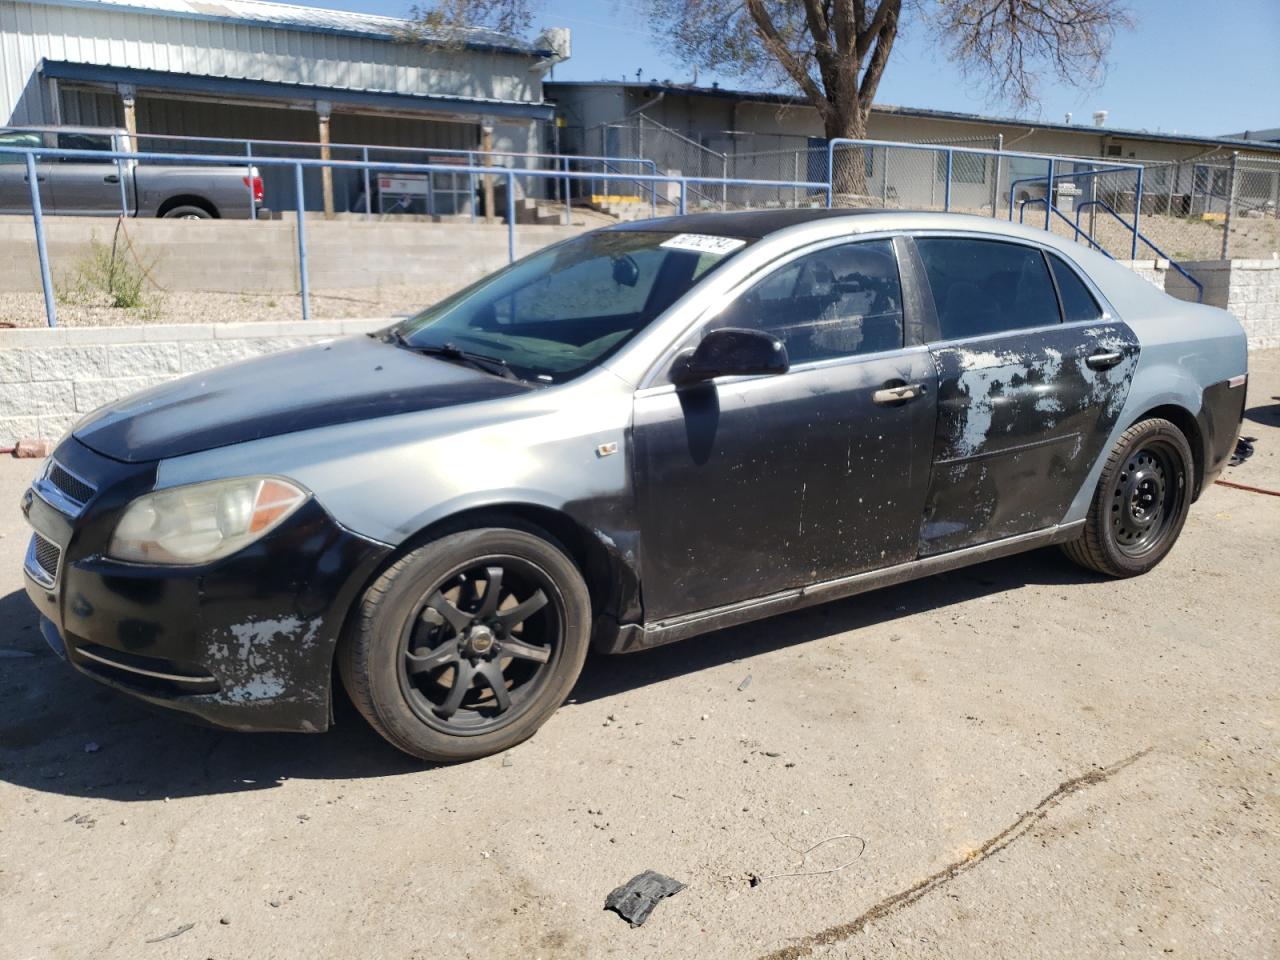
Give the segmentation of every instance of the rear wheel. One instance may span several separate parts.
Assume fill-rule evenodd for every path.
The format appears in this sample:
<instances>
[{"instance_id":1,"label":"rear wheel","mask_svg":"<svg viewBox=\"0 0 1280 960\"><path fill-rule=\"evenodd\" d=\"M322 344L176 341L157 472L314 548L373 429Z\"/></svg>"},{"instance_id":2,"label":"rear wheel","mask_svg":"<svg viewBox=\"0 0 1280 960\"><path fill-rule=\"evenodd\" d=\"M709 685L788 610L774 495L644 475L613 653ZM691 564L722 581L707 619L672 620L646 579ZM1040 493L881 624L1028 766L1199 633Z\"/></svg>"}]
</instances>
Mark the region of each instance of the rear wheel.
<instances>
[{"instance_id":1,"label":"rear wheel","mask_svg":"<svg viewBox=\"0 0 1280 960\"><path fill-rule=\"evenodd\" d=\"M589 644L590 604L586 586L574 563L549 539L525 530L490 528L454 533L411 552L386 571L366 592L355 627L340 651L339 670L353 702L374 728L399 749L426 760L445 762L469 760L509 748L532 735L568 695L579 674Z\"/></svg>"},{"instance_id":2,"label":"rear wheel","mask_svg":"<svg viewBox=\"0 0 1280 960\"><path fill-rule=\"evenodd\" d=\"M1106 462L1086 520L1084 532L1078 540L1063 545L1064 552L1078 564L1114 577L1128 577L1147 572L1162 560L1176 542L1189 509L1194 460L1186 438L1172 422L1156 418L1139 422L1123 433Z\"/></svg>"},{"instance_id":3,"label":"rear wheel","mask_svg":"<svg viewBox=\"0 0 1280 960\"><path fill-rule=\"evenodd\" d=\"M167 219L212 219L213 215L208 209L192 204L183 204L167 210L162 216Z\"/></svg>"}]
</instances>

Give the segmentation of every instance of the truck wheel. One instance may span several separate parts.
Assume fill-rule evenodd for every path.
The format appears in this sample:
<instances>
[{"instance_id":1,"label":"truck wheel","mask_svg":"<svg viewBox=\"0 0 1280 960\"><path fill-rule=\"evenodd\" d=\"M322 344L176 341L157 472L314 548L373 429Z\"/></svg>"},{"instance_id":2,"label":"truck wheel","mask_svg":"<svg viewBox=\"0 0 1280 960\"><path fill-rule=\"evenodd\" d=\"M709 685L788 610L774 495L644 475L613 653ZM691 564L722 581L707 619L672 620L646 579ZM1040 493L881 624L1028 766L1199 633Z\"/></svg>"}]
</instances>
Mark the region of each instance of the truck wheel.
<instances>
[{"instance_id":1,"label":"truck wheel","mask_svg":"<svg viewBox=\"0 0 1280 960\"><path fill-rule=\"evenodd\" d=\"M1181 532L1189 509L1193 467L1192 453L1184 435L1173 423L1157 417L1137 423L1122 434L1105 463L1080 539L1062 545L1064 551L1076 564L1118 578L1140 575L1153 568L1168 554Z\"/></svg>"},{"instance_id":2,"label":"truck wheel","mask_svg":"<svg viewBox=\"0 0 1280 960\"><path fill-rule=\"evenodd\" d=\"M479 758L511 747L530 737L566 699L581 670L589 641L591 606L587 588L576 566L555 543L528 530L488 527L451 534L411 552L394 564L368 590L339 652L339 671L351 699L370 724L394 746L416 757L433 762L456 762Z\"/></svg>"},{"instance_id":3,"label":"truck wheel","mask_svg":"<svg viewBox=\"0 0 1280 960\"><path fill-rule=\"evenodd\" d=\"M193 220L202 219L212 219L212 214L205 208L194 205L184 204L172 208L168 210L163 214L163 218L168 219L189 219Z\"/></svg>"}]
</instances>

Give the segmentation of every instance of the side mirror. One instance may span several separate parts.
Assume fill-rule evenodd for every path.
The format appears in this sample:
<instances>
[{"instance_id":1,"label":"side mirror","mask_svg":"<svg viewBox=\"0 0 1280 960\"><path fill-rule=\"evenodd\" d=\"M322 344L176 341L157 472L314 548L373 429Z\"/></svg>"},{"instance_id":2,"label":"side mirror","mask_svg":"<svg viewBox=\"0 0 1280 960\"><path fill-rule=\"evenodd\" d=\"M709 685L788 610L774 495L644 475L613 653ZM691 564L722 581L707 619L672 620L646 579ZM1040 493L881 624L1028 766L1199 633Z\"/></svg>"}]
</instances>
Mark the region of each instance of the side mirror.
<instances>
[{"instance_id":1,"label":"side mirror","mask_svg":"<svg viewBox=\"0 0 1280 960\"><path fill-rule=\"evenodd\" d=\"M785 345L777 338L758 330L735 328L724 328L710 331L694 350L682 354L676 359L671 372L671 380L679 386L707 381L719 376L744 375L775 375L785 373L789 368L789 359Z\"/></svg>"}]
</instances>

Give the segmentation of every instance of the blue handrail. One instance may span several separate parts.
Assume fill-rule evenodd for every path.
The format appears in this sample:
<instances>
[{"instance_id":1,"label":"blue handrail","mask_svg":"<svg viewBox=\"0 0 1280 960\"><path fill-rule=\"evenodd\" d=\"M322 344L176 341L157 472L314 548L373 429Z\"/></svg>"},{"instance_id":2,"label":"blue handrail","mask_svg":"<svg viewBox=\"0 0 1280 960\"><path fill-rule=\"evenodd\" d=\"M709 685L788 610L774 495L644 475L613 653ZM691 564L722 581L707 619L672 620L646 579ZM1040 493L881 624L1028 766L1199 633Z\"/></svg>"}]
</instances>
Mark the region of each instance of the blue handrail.
<instances>
[{"instance_id":1,"label":"blue handrail","mask_svg":"<svg viewBox=\"0 0 1280 960\"><path fill-rule=\"evenodd\" d=\"M1109 258L1114 259L1111 254L1078 225L1078 221L1074 223L1061 212L1056 206L1051 206L1051 211L1075 230L1074 240L1079 241L1082 236L1086 242ZM1025 209L1027 205L1043 203L1047 202L1045 198L1029 198L1019 202L1019 224L1024 223Z\"/></svg>"},{"instance_id":2,"label":"blue handrail","mask_svg":"<svg viewBox=\"0 0 1280 960\"><path fill-rule=\"evenodd\" d=\"M1108 204L1101 200L1089 200L1076 205L1074 222L1068 218L1055 206L1051 207L1052 211L1075 231L1075 239L1084 238L1090 245L1109 258L1115 260L1114 256L1090 236L1079 224L1080 215L1084 208L1091 206L1098 206L1111 215L1127 229L1135 233L1138 239L1156 253L1158 257L1167 260L1170 266L1197 288L1197 302L1203 302L1203 285L1175 260L1169 256L1144 235L1139 232ZM1046 203L1045 198L1029 198L1019 203L1019 222L1023 223L1025 206L1032 204Z\"/></svg>"},{"instance_id":3,"label":"blue handrail","mask_svg":"<svg viewBox=\"0 0 1280 960\"><path fill-rule=\"evenodd\" d=\"M1089 206L1097 206L1114 217L1118 221L1133 232L1136 251L1136 243L1139 239L1159 257L1168 261L1171 267L1191 283L1197 290L1197 302L1203 302L1204 288L1202 283L1195 278L1175 260L1162 250L1147 237L1139 232L1136 227L1131 225L1107 203L1101 200L1090 200L1077 205L1076 212L1076 221L1078 222L1081 210ZM1136 259L1135 255L1130 259Z\"/></svg>"}]
</instances>

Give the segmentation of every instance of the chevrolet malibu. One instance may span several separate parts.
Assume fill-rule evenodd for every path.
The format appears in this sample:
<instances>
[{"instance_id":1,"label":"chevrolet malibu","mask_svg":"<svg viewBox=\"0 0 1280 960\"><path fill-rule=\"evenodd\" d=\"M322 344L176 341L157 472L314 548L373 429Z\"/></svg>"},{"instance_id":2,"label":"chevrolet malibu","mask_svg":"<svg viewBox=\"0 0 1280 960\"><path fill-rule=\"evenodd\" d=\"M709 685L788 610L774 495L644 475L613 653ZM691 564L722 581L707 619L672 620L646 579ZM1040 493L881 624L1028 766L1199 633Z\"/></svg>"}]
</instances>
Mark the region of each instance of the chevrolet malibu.
<instances>
[{"instance_id":1,"label":"chevrolet malibu","mask_svg":"<svg viewBox=\"0 0 1280 960\"><path fill-rule=\"evenodd\" d=\"M1222 469L1241 420L1246 390L1246 341L1239 323L1219 309L1175 301L1107 257L1042 231L959 215L809 210L697 215L613 226L543 249L380 333L304 347L174 381L95 411L60 444L22 503L34 531L24 569L45 637L78 670L127 694L233 730L319 731L329 727L337 678L362 714L393 745L427 761L461 761L508 748L531 735L569 695L589 649L619 654L1049 544L1099 574L1121 578L1148 572L1173 548L1191 504Z\"/></svg>"}]
</instances>

